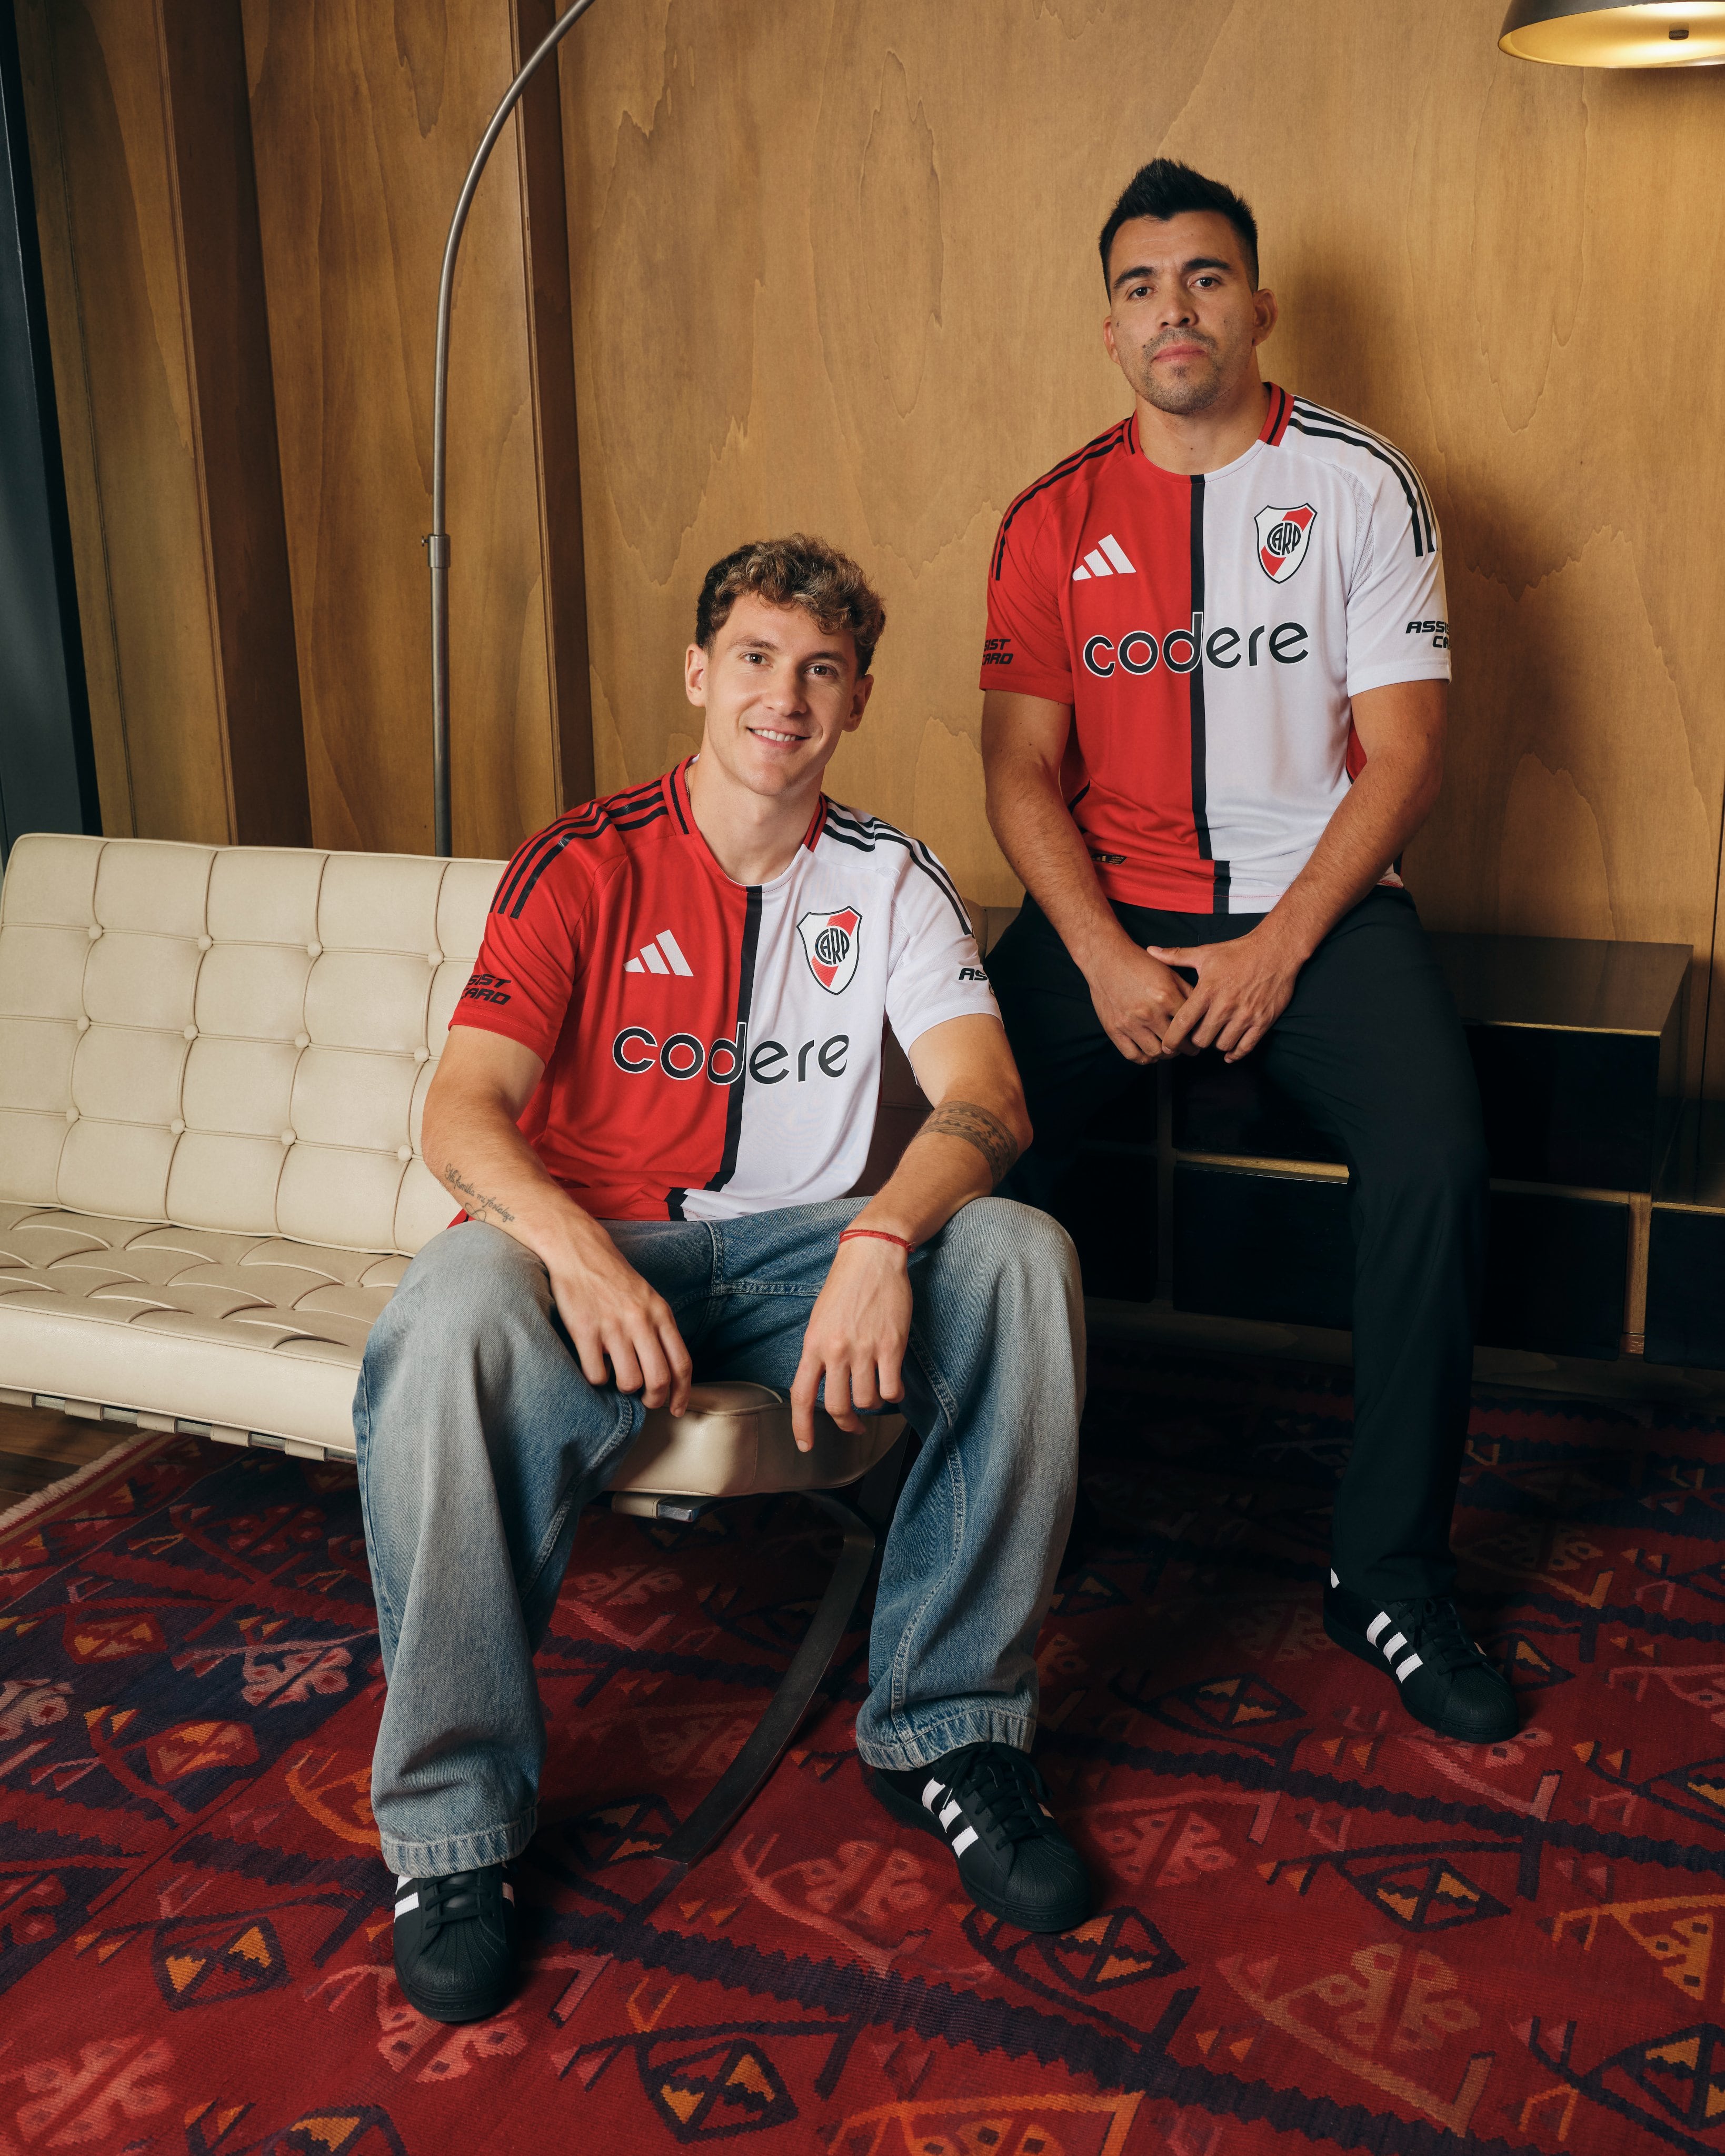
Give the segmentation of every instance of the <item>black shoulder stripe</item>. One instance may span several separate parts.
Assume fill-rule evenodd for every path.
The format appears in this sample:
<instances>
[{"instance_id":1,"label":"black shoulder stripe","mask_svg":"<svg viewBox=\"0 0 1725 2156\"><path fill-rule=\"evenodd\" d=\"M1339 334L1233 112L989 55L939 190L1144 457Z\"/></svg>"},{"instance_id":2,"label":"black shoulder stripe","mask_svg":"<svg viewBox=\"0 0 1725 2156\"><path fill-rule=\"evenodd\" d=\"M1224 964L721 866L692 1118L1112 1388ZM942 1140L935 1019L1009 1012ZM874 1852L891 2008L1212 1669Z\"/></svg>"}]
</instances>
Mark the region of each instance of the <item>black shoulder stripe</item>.
<instances>
[{"instance_id":1,"label":"black shoulder stripe","mask_svg":"<svg viewBox=\"0 0 1725 2156\"><path fill-rule=\"evenodd\" d=\"M957 888L942 863L922 841L912 839L908 840L912 857L937 882L963 914L964 909Z\"/></svg>"},{"instance_id":2,"label":"black shoulder stripe","mask_svg":"<svg viewBox=\"0 0 1725 2156\"><path fill-rule=\"evenodd\" d=\"M960 896L948 873L925 844L880 819L862 819L855 813L829 803L826 831L839 843L849 844L859 851L873 852L880 842L887 841L903 846L915 865L936 883L951 903L968 932L973 932Z\"/></svg>"},{"instance_id":3,"label":"black shoulder stripe","mask_svg":"<svg viewBox=\"0 0 1725 2156\"><path fill-rule=\"evenodd\" d=\"M911 864L931 879L952 907L962 931L967 936L974 937L973 927L961 899L943 873L940 873L919 857L915 846L908 848Z\"/></svg>"},{"instance_id":4,"label":"black shoulder stripe","mask_svg":"<svg viewBox=\"0 0 1725 2156\"><path fill-rule=\"evenodd\" d=\"M509 910L509 918L518 921L526 902L545 870L580 834L571 832L560 837L554 844L542 851L528 877L525 880Z\"/></svg>"},{"instance_id":5,"label":"black shoulder stripe","mask_svg":"<svg viewBox=\"0 0 1725 2156\"><path fill-rule=\"evenodd\" d=\"M578 823L569 819L572 828L553 827L546 835L552 842L541 849L528 873L512 894L506 892L493 910L502 911L506 903L510 919L518 919L543 873L570 844L595 837L605 828L624 833L639 829L667 814L662 800L648 814L629 819L613 819L602 803L593 804L596 813L590 821Z\"/></svg>"},{"instance_id":6,"label":"black shoulder stripe","mask_svg":"<svg viewBox=\"0 0 1725 2156\"><path fill-rule=\"evenodd\" d=\"M1300 425L1299 414L1329 423L1336 438L1364 449L1386 460L1402 479L1404 490L1412 486L1425 526L1425 550L1436 551L1435 520L1423 480L1410 459L1394 444L1368 429L1302 399L1296 399L1292 424ZM1308 433L1322 430L1303 426L1301 430Z\"/></svg>"},{"instance_id":7,"label":"black shoulder stripe","mask_svg":"<svg viewBox=\"0 0 1725 2156\"><path fill-rule=\"evenodd\" d=\"M1406 475L1394 460L1375 444L1335 429L1312 425L1302 420L1296 413L1290 420L1290 428L1310 437L1335 439L1366 449L1394 472L1409 505L1414 548L1416 557L1423 557L1429 550L1422 532L1420 502Z\"/></svg>"},{"instance_id":8,"label":"black shoulder stripe","mask_svg":"<svg viewBox=\"0 0 1725 2156\"><path fill-rule=\"evenodd\" d=\"M1377 449L1405 474L1419 494L1425 495L1424 482L1409 455L1395 444L1358 420L1302 398L1293 400L1295 412L1340 430L1343 436L1360 446Z\"/></svg>"},{"instance_id":9,"label":"black shoulder stripe","mask_svg":"<svg viewBox=\"0 0 1725 2156\"><path fill-rule=\"evenodd\" d=\"M639 829L656 820L668 816L669 811L661 801L649 807L630 814L615 816L609 819L614 829L622 832L630 832Z\"/></svg>"},{"instance_id":10,"label":"black shoulder stripe","mask_svg":"<svg viewBox=\"0 0 1725 2156\"><path fill-rule=\"evenodd\" d=\"M1008 516L1034 493L1075 469L1091 453L1111 444L1111 438L1117 434L1127 422L1117 422L1101 434L1063 459L1019 493L1008 506Z\"/></svg>"},{"instance_id":11,"label":"black shoulder stripe","mask_svg":"<svg viewBox=\"0 0 1725 2156\"><path fill-rule=\"evenodd\" d=\"M494 896L489 912L503 912L517 885L536 858L547 847L554 844L560 834L574 825L580 812L572 810L524 843L515 855Z\"/></svg>"},{"instance_id":12,"label":"black shoulder stripe","mask_svg":"<svg viewBox=\"0 0 1725 2156\"><path fill-rule=\"evenodd\" d=\"M964 934L974 934L962 901L947 875L922 845L893 827L874 819L875 843L891 842L904 847L911 865L931 880L952 906ZM838 843L851 845L860 851L872 852L875 845L831 829L828 834Z\"/></svg>"},{"instance_id":13,"label":"black shoulder stripe","mask_svg":"<svg viewBox=\"0 0 1725 2156\"><path fill-rule=\"evenodd\" d=\"M1292 400L1294 406L1309 416L1339 427L1348 437L1357 439L1362 445L1374 445L1405 471L1417 491L1425 497L1425 484L1411 459L1394 443L1363 424L1334 410L1317 405L1312 400L1301 398ZM1425 503L1429 512L1429 498Z\"/></svg>"},{"instance_id":14,"label":"black shoulder stripe","mask_svg":"<svg viewBox=\"0 0 1725 2156\"><path fill-rule=\"evenodd\" d=\"M999 580L1003 569L1004 547L1009 530L1019 511L1046 488L1070 475L1085 464L1108 454L1126 444L1127 421L1123 421L1023 491L1009 507L1004 516L996 542L991 572L992 580Z\"/></svg>"}]
</instances>

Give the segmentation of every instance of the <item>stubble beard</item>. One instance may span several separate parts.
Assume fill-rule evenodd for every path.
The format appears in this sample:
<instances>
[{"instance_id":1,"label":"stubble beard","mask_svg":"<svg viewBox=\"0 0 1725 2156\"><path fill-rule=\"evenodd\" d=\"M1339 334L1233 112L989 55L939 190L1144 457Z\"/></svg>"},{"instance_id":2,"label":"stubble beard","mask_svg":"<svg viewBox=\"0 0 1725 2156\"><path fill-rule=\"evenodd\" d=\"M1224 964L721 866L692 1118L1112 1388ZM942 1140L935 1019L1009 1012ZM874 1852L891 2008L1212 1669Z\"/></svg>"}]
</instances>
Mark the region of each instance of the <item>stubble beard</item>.
<instances>
[{"instance_id":1,"label":"stubble beard","mask_svg":"<svg viewBox=\"0 0 1725 2156\"><path fill-rule=\"evenodd\" d=\"M1209 352L1208 367L1200 373L1188 372L1184 379L1158 377L1155 369L1153 352L1147 351L1141 362L1141 379L1135 386L1150 405L1173 416L1189 416L1203 413L1212 407L1223 392L1224 372L1219 353Z\"/></svg>"}]
</instances>

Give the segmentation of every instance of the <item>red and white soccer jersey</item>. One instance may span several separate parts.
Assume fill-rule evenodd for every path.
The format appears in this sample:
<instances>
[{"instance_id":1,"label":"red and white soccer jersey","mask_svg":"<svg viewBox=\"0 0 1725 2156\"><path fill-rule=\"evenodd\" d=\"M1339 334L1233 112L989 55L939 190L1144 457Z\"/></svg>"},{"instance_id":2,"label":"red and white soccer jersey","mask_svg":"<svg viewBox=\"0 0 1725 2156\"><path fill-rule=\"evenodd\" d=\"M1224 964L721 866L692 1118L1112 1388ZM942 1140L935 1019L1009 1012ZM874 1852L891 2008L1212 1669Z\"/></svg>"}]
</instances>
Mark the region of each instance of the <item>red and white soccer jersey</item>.
<instances>
[{"instance_id":1,"label":"red and white soccer jersey","mask_svg":"<svg viewBox=\"0 0 1725 2156\"><path fill-rule=\"evenodd\" d=\"M1265 911L1302 869L1364 757L1350 719L1353 696L1394 681L1450 678L1449 643L1438 527L1423 484L1405 455L1363 427L1272 386L1261 437L1235 463L1198 476L1169 473L1142 455L1133 417L1111 429L1020 494L1003 519L991 562L982 685L1071 705L1076 716L1064 776L1065 795L1109 898L1143 907L1218 913Z\"/></svg>"},{"instance_id":2,"label":"red and white soccer jersey","mask_svg":"<svg viewBox=\"0 0 1725 2156\"><path fill-rule=\"evenodd\" d=\"M821 798L792 865L770 884L744 887L725 875L706 844L690 808L685 764L649 784L573 809L524 844L498 884L475 971L450 1021L506 1034L528 1047L547 1066L519 1125L547 1170L586 1210L603 1219L720 1219L838 1198L862 1173L875 1120L884 1019L907 1052L927 1029L955 1016L997 1012L968 919L951 880L930 850L892 827Z\"/></svg>"}]
</instances>

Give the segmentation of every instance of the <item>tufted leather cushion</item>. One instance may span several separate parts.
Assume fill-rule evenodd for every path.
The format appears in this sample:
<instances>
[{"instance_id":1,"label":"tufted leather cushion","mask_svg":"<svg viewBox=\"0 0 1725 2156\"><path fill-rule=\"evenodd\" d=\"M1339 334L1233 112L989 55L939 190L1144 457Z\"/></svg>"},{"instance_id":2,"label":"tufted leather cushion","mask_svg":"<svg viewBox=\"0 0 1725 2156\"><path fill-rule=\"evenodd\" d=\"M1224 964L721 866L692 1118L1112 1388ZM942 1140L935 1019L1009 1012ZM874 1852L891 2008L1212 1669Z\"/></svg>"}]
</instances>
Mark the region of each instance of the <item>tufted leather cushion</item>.
<instances>
[{"instance_id":1,"label":"tufted leather cushion","mask_svg":"<svg viewBox=\"0 0 1725 2156\"><path fill-rule=\"evenodd\" d=\"M413 1253L450 1219L450 1200L416 1156L419 1115L449 1014L477 949L501 863L38 835L18 841L0 893L0 1199L239 1235L276 1235L349 1250Z\"/></svg>"},{"instance_id":2,"label":"tufted leather cushion","mask_svg":"<svg viewBox=\"0 0 1725 2156\"><path fill-rule=\"evenodd\" d=\"M501 863L35 834L16 843L0 894L0 1399L64 1400L71 1409L352 1457L352 1393L367 1336L411 1255L449 1220L453 1204L418 1156L420 1114L449 1015L476 953ZM927 1110L890 1035L876 1143L863 1187L877 1188ZM709 1419L700 1476L691 1432L643 1432L648 1454L672 1443L696 1489L726 1487L739 1476L746 1424ZM985 952L1012 917L1012 908L973 912Z\"/></svg>"},{"instance_id":3,"label":"tufted leather cushion","mask_svg":"<svg viewBox=\"0 0 1725 2156\"><path fill-rule=\"evenodd\" d=\"M239 1435L258 1431L352 1456L352 1404L357 1369L369 1329L406 1269L408 1259L255 1235L143 1223L0 1202L0 1397L72 1399L85 1413L108 1404L173 1423L183 1420Z\"/></svg>"}]
</instances>

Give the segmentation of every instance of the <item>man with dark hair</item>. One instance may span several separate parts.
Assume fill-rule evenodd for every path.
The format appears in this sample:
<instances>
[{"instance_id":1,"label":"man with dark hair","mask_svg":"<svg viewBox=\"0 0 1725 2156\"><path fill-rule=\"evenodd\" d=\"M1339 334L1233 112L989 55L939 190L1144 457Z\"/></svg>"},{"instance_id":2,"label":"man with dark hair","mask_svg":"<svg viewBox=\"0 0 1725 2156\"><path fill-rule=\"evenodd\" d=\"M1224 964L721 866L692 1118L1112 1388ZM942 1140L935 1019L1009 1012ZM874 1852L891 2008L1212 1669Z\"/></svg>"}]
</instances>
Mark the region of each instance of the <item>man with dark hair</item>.
<instances>
[{"instance_id":1,"label":"man with dark hair","mask_svg":"<svg viewBox=\"0 0 1725 2156\"><path fill-rule=\"evenodd\" d=\"M888 1811L949 1845L962 1892L1015 1926L1064 1931L1089 1915L1089 1883L1029 1758L1038 1705L1034 1645L1070 1517L1082 1371L1082 1307L1071 1245L1045 1216L989 1195L1029 1137L1020 1087L964 911L940 862L920 843L822 794L824 767L865 712L884 610L854 562L800 536L737 549L707 574L685 662L685 693L705 716L701 751L659 778L573 810L526 843L506 870L424 1111L424 1155L465 1212L417 1255L370 1337L354 1406L365 1520L388 1688L372 1768L372 1809L397 1887L394 1967L408 2001L434 2019L467 2021L495 2011L511 1988L513 1907L506 1867L532 1838L545 1732L531 1656L550 1618L583 1504L602 1490L652 1407L686 1408L692 1376L751 1378L789 1394L798 1444L809 1450L817 1396L843 1429L897 1404L921 1437L883 1554L857 1747ZM855 1199L874 1122L884 1021L907 1052L933 1111L880 1193Z\"/></svg>"},{"instance_id":2,"label":"man with dark hair","mask_svg":"<svg viewBox=\"0 0 1725 2156\"><path fill-rule=\"evenodd\" d=\"M983 748L991 823L1028 896L990 965L1038 1137L1009 1187L1034 1204L1053 1201L1089 1118L1129 1086L1134 1066L1214 1049L1232 1062L1250 1055L1340 1147L1348 1164L1354 1245L1354 1445L1336 1501L1324 1617L1329 1636L1384 1673L1414 1717L1451 1738L1497 1742L1517 1727L1513 1692L1460 1624L1449 1534L1468 1410L1474 1317L1483 1253L1486 1172L1476 1087L1458 1021L1396 864L1439 794L1450 665L1438 528L1424 485L1404 454L1363 426L1262 381L1257 352L1276 323L1276 298L1258 283L1256 222L1237 194L1182 165L1159 159L1137 174L1103 228L1104 346L1133 391L1133 412L1020 494L1002 521L988 577Z\"/></svg>"}]
</instances>

